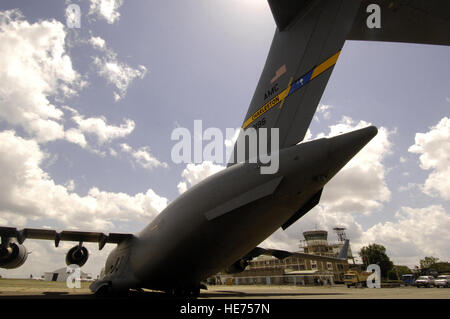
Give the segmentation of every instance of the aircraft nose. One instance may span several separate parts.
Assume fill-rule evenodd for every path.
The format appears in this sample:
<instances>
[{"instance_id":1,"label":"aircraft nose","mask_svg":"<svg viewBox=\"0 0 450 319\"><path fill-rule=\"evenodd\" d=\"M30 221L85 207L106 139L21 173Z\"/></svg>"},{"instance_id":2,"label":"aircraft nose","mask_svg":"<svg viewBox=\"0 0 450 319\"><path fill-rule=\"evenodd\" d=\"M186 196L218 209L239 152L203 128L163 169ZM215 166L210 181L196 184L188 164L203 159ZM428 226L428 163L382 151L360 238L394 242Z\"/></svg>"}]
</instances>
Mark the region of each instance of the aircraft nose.
<instances>
[{"instance_id":1,"label":"aircraft nose","mask_svg":"<svg viewBox=\"0 0 450 319\"><path fill-rule=\"evenodd\" d=\"M334 165L338 170L344 166L348 162L371 140L377 135L378 129L374 126L370 126L365 128L356 130L354 131L330 138L329 139L329 159L336 164Z\"/></svg>"}]
</instances>

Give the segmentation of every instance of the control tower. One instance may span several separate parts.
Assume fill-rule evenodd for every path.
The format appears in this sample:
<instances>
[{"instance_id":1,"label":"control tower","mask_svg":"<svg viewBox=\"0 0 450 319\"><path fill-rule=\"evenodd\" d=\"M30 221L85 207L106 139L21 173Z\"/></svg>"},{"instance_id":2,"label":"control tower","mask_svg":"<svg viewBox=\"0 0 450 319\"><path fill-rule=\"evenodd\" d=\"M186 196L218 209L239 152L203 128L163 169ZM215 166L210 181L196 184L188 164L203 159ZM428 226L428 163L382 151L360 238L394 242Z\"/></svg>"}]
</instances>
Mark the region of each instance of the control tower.
<instances>
[{"instance_id":1,"label":"control tower","mask_svg":"<svg viewBox=\"0 0 450 319\"><path fill-rule=\"evenodd\" d=\"M328 232L324 230L316 230L312 231L308 231L302 232L306 243L306 247L303 247L305 253L320 255L326 255L330 253L328 242Z\"/></svg>"},{"instance_id":2,"label":"control tower","mask_svg":"<svg viewBox=\"0 0 450 319\"><path fill-rule=\"evenodd\" d=\"M345 228L339 226L332 229L336 232L338 238L338 242L328 242L328 232L324 230L317 230L307 231L303 232L304 240L300 240L299 248L302 253L318 255L336 258L344 245L345 241L348 239L345 232ZM352 251L349 245L348 252L348 258L353 259Z\"/></svg>"}]
</instances>

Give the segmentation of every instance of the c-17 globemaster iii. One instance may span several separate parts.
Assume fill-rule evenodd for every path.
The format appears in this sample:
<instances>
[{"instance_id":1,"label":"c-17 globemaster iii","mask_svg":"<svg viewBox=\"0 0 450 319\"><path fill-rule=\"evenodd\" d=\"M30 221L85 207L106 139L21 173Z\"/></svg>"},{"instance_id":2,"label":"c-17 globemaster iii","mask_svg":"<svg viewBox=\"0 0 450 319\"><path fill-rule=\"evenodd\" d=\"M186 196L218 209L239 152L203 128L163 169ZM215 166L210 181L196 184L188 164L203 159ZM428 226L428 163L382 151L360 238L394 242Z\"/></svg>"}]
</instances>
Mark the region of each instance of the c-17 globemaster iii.
<instances>
[{"instance_id":1,"label":"c-17 globemaster iii","mask_svg":"<svg viewBox=\"0 0 450 319\"><path fill-rule=\"evenodd\" d=\"M98 242L101 250L106 243L116 243L117 247L108 256L102 276L90 286L94 293L110 293L142 288L161 290L174 294L195 296L199 294L202 281L220 271L237 272L244 270L250 259L261 254L269 254L281 259L290 254L284 251L264 249L257 246L280 227L286 229L319 203L324 186L377 134L377 128L372 126L337 136L298 143L303 140L346 39L406 42L450 45L450 1L334 0L268 0L277 26L268 57L242 126L241 137L250 129L258 130L262 128L277 129L279 150L271 153L279 159L278 171L270 174L261 174L261 163L245 158L239 163L231 159L227 168L195 185L172 202L147 226L137 234L104 233L24 228L20 230L13 227L0 227L0 267L10 269L22 266L28 254L24 244L25 239L54 240L57 247L61 240L79 242L67 253L66 263L82 266L88 260L88 252L83 242Z\"/></svg>"}]
</instances>

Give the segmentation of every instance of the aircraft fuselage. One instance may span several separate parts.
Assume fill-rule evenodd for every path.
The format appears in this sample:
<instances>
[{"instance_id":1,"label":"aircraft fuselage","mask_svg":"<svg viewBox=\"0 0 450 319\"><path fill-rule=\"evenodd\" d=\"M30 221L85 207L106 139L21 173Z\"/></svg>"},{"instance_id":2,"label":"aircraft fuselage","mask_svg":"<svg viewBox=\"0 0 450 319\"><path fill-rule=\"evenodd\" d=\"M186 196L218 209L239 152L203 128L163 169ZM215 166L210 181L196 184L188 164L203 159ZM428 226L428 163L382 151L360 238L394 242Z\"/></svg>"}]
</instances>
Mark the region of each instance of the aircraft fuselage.
<instances>
[{"instance_id":1,"label":"aircraft fuselage","mask_svg":"<svg viewBox=\"0 0 450 319\"><path fill-rule=\"evenodd\" d=\"M280 169L276 174L261 175L258 164L240 163L227 168L197 184L177 198L131 241L120 244L110 255L107 262L105 280L111 280L115 289L136 287L166 290L176 287L198 287L199 282L229 266L241 258L274 232L328 182L376 133L376 128L371 127L328 139L321 139L296 145L279 151ZM271 194L252 201L252 190L262 185L267 188L275 187ZM108 274L108 268L113 269L119 257L126 260L118 270ZM227 211L227 207L238 207Z\"/></svg>"}]
</instances>

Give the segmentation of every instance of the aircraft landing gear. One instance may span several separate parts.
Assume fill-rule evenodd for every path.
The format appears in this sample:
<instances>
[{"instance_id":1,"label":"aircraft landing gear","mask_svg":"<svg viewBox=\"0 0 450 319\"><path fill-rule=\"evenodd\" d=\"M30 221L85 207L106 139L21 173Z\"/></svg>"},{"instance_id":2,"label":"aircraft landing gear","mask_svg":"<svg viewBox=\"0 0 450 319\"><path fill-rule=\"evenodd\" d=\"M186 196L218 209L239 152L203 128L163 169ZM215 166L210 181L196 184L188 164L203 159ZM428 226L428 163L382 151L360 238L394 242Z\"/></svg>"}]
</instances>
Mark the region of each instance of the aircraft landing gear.
<instances>
[{"instance_id":1,"label":"aircraft landing gear","mask_svg":"<svg viewBox=\"0 0 450 319\"><path fill-rule=\"evenodd\" d=\"M172 297L191 298L198 298L198 297L200 293L200 287L190 288L185 287L181 288L174 288L167 291L165 292L167 293Z\"/></svg>"},{"instance_id":2,"label":"aircraft landing gear","mask_svg":"<svg viewBox=\"0 0 450 319\"><path fill-rule=\"evenodd\" d=\"M123 289L121 290L113 289L112 284L111 282L105 282L107 283L103 283L98 287L97 288L94 293L94 296L102 298L120 298L127 297L129 293L129 289Z\"/></svg>"}]
</instances>

